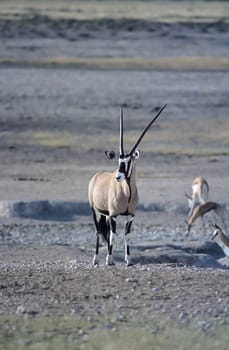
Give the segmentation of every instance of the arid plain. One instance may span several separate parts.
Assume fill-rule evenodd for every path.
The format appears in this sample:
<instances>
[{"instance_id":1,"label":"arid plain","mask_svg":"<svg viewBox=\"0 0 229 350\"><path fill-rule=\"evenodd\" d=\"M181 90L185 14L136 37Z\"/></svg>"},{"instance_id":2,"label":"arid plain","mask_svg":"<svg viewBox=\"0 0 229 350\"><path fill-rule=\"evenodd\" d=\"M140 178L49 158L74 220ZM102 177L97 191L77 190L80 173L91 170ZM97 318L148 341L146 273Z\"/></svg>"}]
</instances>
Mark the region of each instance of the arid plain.
<instances>
[{"instance_id":1,"label":"arid plain","mask_svg":"<svg viewBox=\"0 0 229 350\"><path fill-rule=\"evenodd\" d=\"M197 222L187 239L185 221L188 209L184 193L191 191L191 183L195 176L204 175L210 184L210 198L224 205L228 224L229 114L229 6L228 2L182 1L19 1L1 1L0 8L0 186L1 201L0 248L1 252L0 273L0 343L3 349L52 349L56 348L85 349L145 348L178 349L192 348L227 349L229 313L228 260L216 242L209 241L212 229L204 236ZM119 238L114 251L116 266L105 267L105 249L101 249L101 264L95 268L91 265L95 241L94 230L87 202L87 187L90 177L98 170L115 169L116 163L106 160L104 153L106 149L118 150L119 112L121 104L124 110L125 146L128 150L159 107L167 102L167 107L158 121L147 134L140 145L140 158L137 165L137 180L140 200L131 237L131 246L135 266L125 267L123 259L123 219L118 227Z\"/></svg>"}]
</instances>

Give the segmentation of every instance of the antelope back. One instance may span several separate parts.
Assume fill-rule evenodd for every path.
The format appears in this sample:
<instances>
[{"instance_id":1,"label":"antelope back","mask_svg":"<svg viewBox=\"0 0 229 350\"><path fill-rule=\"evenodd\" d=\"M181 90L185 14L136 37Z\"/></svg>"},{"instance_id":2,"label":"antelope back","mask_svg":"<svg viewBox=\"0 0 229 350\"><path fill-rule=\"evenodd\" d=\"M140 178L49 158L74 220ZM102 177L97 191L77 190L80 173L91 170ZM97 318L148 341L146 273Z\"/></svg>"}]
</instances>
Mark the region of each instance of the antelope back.
<instances>
[{"instance_id":1,"label":"antelope back","mask_svg":"<svg viewBox=\"0 0 229 350\"><path fill-rule=\"evenodd\" d=\"M207 201L208 199L209 186L207 182L202 176L197 176L199 177L195 178L192 184L193 194L193 200L195 196L198 196L200 203L203 203Z\"/></svg>"},{"instance_id":2,"label":"antelope back","mask_svg":"<svg viewBox=\"0 0 229 350\"><path fill-rule=\"evenodd\" d=\"M219 204L218 204L215 202L207 202L203 204L200 204L194 209L192 214L188 221L188 224L191 225L196 221L198 217L202 216L208 212L210 212L212 210L217 210L219 208Z\"/></svg>"}]
</instances>

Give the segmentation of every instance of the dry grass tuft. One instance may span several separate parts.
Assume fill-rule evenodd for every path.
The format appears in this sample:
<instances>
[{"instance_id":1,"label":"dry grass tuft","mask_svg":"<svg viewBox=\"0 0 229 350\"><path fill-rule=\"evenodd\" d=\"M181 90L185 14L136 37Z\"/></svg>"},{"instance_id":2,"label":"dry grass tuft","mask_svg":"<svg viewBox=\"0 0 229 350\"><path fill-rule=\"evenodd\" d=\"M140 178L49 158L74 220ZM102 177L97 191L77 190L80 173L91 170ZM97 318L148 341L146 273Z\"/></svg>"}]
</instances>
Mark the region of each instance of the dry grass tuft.
<instances>
[{"instance_id":1,"label":"dry grass tuft","mask_svg":"<svg viewBox=\"0 0 229 350\"><path fill-rule=\"evenodd\" d=\"M151 59L123 57L101 58L53 57L53 58L37 60L25 60L4 59L0 60L0 66L5 66L40 67L44 68L59 67L73 67L79 69L116 70L162 70L185 71L229 71L229 58L225 57L185 57L159 58Z\"/></svg>"}]
</instances>

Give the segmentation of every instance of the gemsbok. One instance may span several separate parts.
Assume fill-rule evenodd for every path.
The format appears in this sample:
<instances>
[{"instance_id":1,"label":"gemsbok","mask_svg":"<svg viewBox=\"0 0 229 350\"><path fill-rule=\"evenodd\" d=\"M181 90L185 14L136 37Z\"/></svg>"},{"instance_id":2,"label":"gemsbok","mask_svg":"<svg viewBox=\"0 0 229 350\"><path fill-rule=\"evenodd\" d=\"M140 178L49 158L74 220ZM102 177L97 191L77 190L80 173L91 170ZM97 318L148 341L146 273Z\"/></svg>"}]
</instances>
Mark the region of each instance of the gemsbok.
<instances>
[{"instance_id":1,"label":"gemsbok","mask_svg":"<svg viewBox=\"0 0 229 350\"><path fill-rule=\"evenodd\" d=\"M199 204L203 204L208 201L209 186L206 180L201 176L199 176L195 178L192 183L192 194L190 195L186 193L185 194L188 200L190 210L188 216L190 217L193 213L194 208Z\"/></svg>"},{"instance_id":2,"label":"gemsbok","mask_svg":"<svg viewBox=\"0 0 229 350\"><path fill-rule=\"evenodd\" d=\"M125 261L128 266L131 265L131 261L128 234L130 233L132 224L135 214L136 207L138 202L138 194L135 177L136 167L136 161L139 157L139 152L137 148L145 134L154 122L155 122L166 106L164 105L150 122L141 134L134 145L128 153L124 152L123 131L123 111L121 107L120 112L120 128L119 155L116 156L115 151L105 151L106 156L110 159L118 158L118 168L113 172L97 172L89 182L88 193L89 202L93 215L93 217L96 230L96 249L92 264L97 265L99 262L98 256L99 252L99 243L100 235L105 240L107 247L106 265L113 265L113 261L112 252L115 241L116 233L116 218L120 215L126 216L125 235Z\"/></svg>"}]
</instances>

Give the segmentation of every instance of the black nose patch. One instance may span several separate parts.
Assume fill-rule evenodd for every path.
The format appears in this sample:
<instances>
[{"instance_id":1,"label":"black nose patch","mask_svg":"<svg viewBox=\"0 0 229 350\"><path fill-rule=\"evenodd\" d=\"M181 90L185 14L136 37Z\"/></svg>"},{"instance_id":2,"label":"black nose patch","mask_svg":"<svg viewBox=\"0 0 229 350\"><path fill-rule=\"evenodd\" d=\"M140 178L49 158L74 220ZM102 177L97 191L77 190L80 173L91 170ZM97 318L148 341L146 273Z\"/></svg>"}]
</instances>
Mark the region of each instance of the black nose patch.
<instances>
[{"instance_id":1,"label":"black nose patch","mask_svg":"<svg viewBox=\"0 0 229 350\"><path fill-rule=\"evenodd\" d=\"M123 162L121 162L119 166L119 172L121 173L125 173L125 163Z\"/></svg>"}]
</instances>

